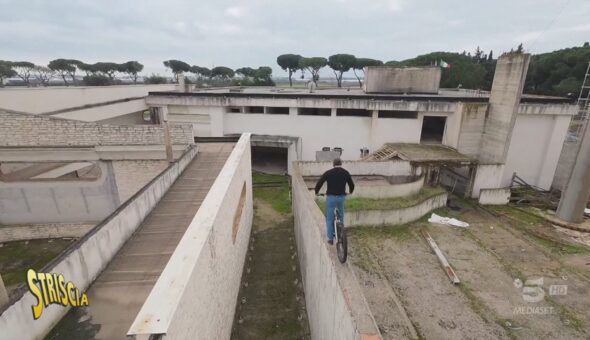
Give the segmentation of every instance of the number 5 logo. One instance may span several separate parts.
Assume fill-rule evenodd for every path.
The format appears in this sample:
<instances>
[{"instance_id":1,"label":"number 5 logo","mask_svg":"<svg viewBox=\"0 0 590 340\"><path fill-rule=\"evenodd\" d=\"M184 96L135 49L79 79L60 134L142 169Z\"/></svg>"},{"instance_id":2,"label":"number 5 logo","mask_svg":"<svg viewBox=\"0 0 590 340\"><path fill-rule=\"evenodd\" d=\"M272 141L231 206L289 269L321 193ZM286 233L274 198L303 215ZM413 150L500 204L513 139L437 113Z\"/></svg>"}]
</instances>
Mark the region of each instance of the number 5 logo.
<instances>
[{"instance_id":1,"label":"number 5 logo","mask_svg":"<svg viewBox=\"0 0 590 340\"><path fill-rule=\"evenodd\" d=\"M536 303L541 301L544 299L545 293L542 287L544 281L542 277L538 279L527 279L524 284L522 292L523 299L527 302Z\"/></svg>"}]
</instances>

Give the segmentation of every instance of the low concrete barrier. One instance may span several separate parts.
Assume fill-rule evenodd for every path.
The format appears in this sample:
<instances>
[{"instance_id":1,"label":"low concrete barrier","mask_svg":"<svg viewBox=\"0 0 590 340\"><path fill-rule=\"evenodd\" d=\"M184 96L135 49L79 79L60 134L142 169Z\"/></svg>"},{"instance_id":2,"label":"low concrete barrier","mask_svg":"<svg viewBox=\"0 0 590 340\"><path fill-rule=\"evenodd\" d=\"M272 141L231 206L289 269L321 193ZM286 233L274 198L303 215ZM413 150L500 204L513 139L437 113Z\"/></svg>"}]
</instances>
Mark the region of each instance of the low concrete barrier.
<instances>
[{"instance_id":1,"label":"low concrete barrier","mask_svg":"<svg viewBox=\"0 0 590 340\"><path fill-rule=\"evenodd\" d=\"M334 247L328 247L325 241L325 218L314 200L313 194L308 190L301 174L298 161L293 166L294 173L292 179L293 209L295 224L295 232L304 288L312 339L382 339L382 338L359 285L349 264L342 264L338 261Z\"/></svg>"},{"instance_id":2,"label":"low concrete barrier","mask_svg":"<svg viewBox=\"0 0 590 340\"><path fill-rule=\"evenodd\" d=\"M419 175L420 169L413 169L409 161L400 160L382 161L377 162L373 161L365 161L359 160L357 161L343 161L342 167L349 171L351 175L370 175L393 176L400 176ZM316 161L300 161L298 164L301 176L320 176L326 171L332 168L333 166L331 161L324 161L320 162Z\"/></svg>"},{"instance_id":3,"label":"low concrete barrier","mask_svg":"<svg viewBox=\"0 0 590 340\"><path fill-rule=\"evenodd\" d=\"M394 225L403 224L415 221L435 209L446 206L448 195L449 194L445 192L427 199L413 206L404 208L389 210L373 210L351 211L346 211L344 220L347 227L357 226L361 225L366 226L371 226Z\"/></svg>"},{"instance_id":4,"label":"low concrete barrier","mask_svg":"<svg viewBox=\"0 0 590 340\"><path fill-rule=\"evenodd\" d=\"M190 148L178 161L172 164L163 172L118 208L108 217L95 227L83 237L72 244L62 253L39 271L63 274L67 282L71 280L80 291L85 291L150 212L198 152L196 148ZM44 309L43 313L39 319L34 320L30 306L36 305L36 298L28 290L26 284L20 284L7 306L0 306L0 336L4 339L20 339L25 335L31 339L42 339L67 312L69 308L53 304Z\"/></svg>"},{"instance_id":5,"label":"low concrete barrier","mask_svg":"<svg viewBox=\"0 0 590 340\"><path fill-rule=\"evenodd\" d=\"M81 237L94 227L95 224L48 224L46 225L25 225L0 227L0 243L27 240L41 239L64 238L77 238Z\"/></svg>"},{"instance_id":6,"label":"low concrete barrier","mask_svg":"<svg viewBox=\"0 0 590 340\"><path fill-rule=\"evenodd\" d=\"M363 185L360 183L355 186L355 190L351 196L354 197L362 197L378 199L385 198L391 198L409 196L416 194L423 188L424 182L424 177L422 176L417 180L406 183L383 185Z\"/></svg>"},{"instance_id":7,"label":"low concrete barrier","mask_svg":"<svg viewBox=\"0 0 590 340\"><path fill-rule=\"evenodd\" d=\"M250 139L250 134L244 134L238 142L196 214L129 330L128 335L133 336L137 339L148 339L153 335L161 335L163 339L226 339L230 338L245 258L249 241L253 215Z\"/></svg>"},{"instance_id":8,"label":"low concrete barrier","mask_svg":"<svg viewBox=\"0 0 590 340\"><path fill-rule=\"evenodd\" d=\"M480 191L478 203L484 205L505 205L509 203L510 195L511 197L511 192L510 188L496 188L492 189L481 189Z\"/></svg>"}]
</instances>

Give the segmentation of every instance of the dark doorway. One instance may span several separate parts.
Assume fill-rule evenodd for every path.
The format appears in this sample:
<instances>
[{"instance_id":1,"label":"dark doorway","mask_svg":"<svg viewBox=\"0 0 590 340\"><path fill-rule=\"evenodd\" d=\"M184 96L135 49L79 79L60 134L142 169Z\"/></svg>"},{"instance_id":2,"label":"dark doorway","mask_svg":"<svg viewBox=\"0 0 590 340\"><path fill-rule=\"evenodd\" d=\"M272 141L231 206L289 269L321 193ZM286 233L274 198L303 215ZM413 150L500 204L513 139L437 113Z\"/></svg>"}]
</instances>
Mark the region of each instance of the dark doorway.
<instances>
[{"instance_id":1,"label":"dark doorway","mask_svg":"<svg viewBox=\"0 0 590 340\"><path fill-rule=\"evenodd\" d=\"M282 175L288 172L288 148L252 146L252 170L269 174L278 174Z\"/></svg>"},{"instance_id":2,"label":"dark doorway","mask_svg":"<svg viewBox=\"0 0 590 340\"><path fill-rule=\"evenodd\" d=\"M446 122L446 117L430 116L424 116L421 134L421 143L426 143L441 144L443 140Z\"/></svg>"}]
</instances>

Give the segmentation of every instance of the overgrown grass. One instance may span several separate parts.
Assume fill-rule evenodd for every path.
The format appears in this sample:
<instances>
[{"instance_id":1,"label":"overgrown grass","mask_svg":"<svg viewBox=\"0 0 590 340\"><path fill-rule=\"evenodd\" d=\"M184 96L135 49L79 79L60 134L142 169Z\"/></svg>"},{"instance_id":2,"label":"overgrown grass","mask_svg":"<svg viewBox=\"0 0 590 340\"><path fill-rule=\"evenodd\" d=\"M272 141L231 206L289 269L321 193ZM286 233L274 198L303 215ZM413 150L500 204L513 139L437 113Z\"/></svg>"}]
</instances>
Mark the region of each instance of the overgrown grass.
<instances>
[{"instance_id":1,"label":"overgrown grass","mask_svg":"<svg viewBox=\"0 0 590 340\"><path fill-rule=\"evenodd\" d=\"M253 184L275 182L280 182L279 187L257 188L252 189L254 197L258 198L268 203L278 212L285 214L291 213L291 203L289 193L289 184L287 176L275 175L271 175L254 172L252 174L253 180Z\"/></svg>"},{"instance_id":2,"label":"overgrown grass","mask_svg":"<svg viewBox=\"0 0 590 340\"><path fill-rule=\"evenodd\" d=\"M4 243L0 250L0 272L5 285L9 286L18 284L26 281L26 271L29 269L37 270L41 268L65 249L73 240L56 239L50 240L45 239L41 240L19 241Z\"/></svg>"},{"instance_id":3,"label":"overgrown grass","mask_svg":"<svg viewBox=\"0 0 590 340\"><path fill-rule=\"evenodd\" d=\"M524 224L529 225L539 224L544 222L543 218L532 213L527 212L520 209L514 208L508 205L499 205L497 206L490 206L487 208L496 212L518 221Z\"/></svg>"},{"instance_id":4,"label":"overgrown grass","mask_svg":"<svg viewBox=\"0 0 590 340\"><path fill-rule=\"evenodd\" d=\"M385 238L393 238L399 240L406 240L414 237L412 229L416 227L415 223L409 223L402 225L395 225L372 227L374 226L359 226L352 228L347 228L347 232L353 236L353 237L361 239L374 238L384 239Z\"/></svg>"},{"instance_id":5,"label":"overgrown grass","mask_svg":"<svg viewBox=\"0 0 590 340\"><path fill-rule=\"evenodd\" d=\"M416 194L406 197L402 197L378 199L359 197L351 197L346 199L345 204L345 211L351 211L376 210L391 210L410 207L422 202L446 191L442 188L438 187L424 187ZM325 200L318 200L319 207L325 212Z\"/></svg>"}]
</instances>

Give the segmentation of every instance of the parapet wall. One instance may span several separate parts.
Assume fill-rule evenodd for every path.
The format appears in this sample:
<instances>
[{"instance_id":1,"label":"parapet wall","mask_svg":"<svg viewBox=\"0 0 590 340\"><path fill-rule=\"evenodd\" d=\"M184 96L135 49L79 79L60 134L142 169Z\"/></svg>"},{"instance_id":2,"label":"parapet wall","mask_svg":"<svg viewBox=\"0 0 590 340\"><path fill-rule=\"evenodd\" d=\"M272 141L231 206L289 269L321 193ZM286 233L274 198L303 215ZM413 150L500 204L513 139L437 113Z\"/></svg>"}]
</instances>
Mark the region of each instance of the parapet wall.
<instances>
[{"instance_id":1,"label":"parapet wall","mask_svg":"<svg viewBox=\"0 0 590 340\"><path fill-rule=\"evenodd\" d=\"M334 247L329 248L325 240L325 219L321 211L315 202L313 194L309 191L303 179L300 167L301 163L295 162L293 166L294 171L292 179L293 210L295 222L295 233L305 293L306 303L312 339L382 339L382 338L359 285L349 264L341 264L338 260Z\"/></svg>"},{"instance_id":2,"label":"parapet wall","mask_svg":"<svg viewBox=\"0 0 590 340\"><path fill-rule=\"evenodd\" d=\"M411 67L403 68L386 66L365 67L365 80L364 85L366 93L429 93L436 94L438 93L441 76L441 70L439 66L429 67Z\"/></svg>"},{"instance_id":3,"label":"parapet wall","mask_svg":"<svg viewBox=\"0 0 590 340\"><path fill-rule=\"evenodd\" d=\"M0 89L0 108L4 109L24 112L36 114L50 112L88 105L115 101L129 98L146 97L150 91L175 91L177 84L162 84L160 85L132 85L110 86L98 86L84 87L80 86L58 87L39 87L35 88L15 87L9 87Z\"/></svg>"},{"instance_id":4,"label":"parapet wall","mask_svg":"<svg viewBox=\"0 0 590 340\"><path fill-rule=\"evenodd\" d=\"M343 161L342 167L349 171L350 175L370 175L393 176L400 176L419 175L419 169L413 169L410 162L402 160L380 161ZM299 161L298 165L301 176L305 177L310 176L320 176L326 171L332 168L333 166L331 161Z\"/></svg>"},{"instance_id":5,"label":"parapet wall","mask_svg":"<svg viewBox=\"0 0 590 340\"><path fill-rule=\"evenodd\" d=\"M168 168L83 237L71 245L61 254L38 271L63 274L67 281L72 281L79 290L85 291L107 265L113 257L155 206L197 153L197 148L190 148L178 161L172 164ZM7 306L0 306L0 336L4 339L20 339L25 335L32 339L42 339L67 312L68 308L53 304L44 309L42 316L38 319L34 320L30 306L36 305L36 299L28 290L25 284L21 284Z\"/></svg>"},{"instance_id":6,"label":"parapet wall","mask_svg":"<svg viewBox=\"0 0 590 340\"><path fill-rule=\"evenodd\" d=\"M62 146L96 146L101 145L105 146L118 145L159 145L164 144L164 132L162 127L158 125L113 125L74 121L28 114L0 111L0 147L5 146L13 147ZM191 124L170 124L170 132L172 144L190 145L194 143Z\"/></svg>"},{"instance_id":7,"label":"parapet wall","mask_svg":"<svg viewBox=\"0 0 590 340\"><path fill-rule=\"evenodd\" d=\"M253 215L250 134L244 134L239 140L213 185L141 309L127 334L140 339L146 339L151 335L162 335L164 339L229 339L233 322L244 262L249 241Z\"/></svg>"}]
</instances>

